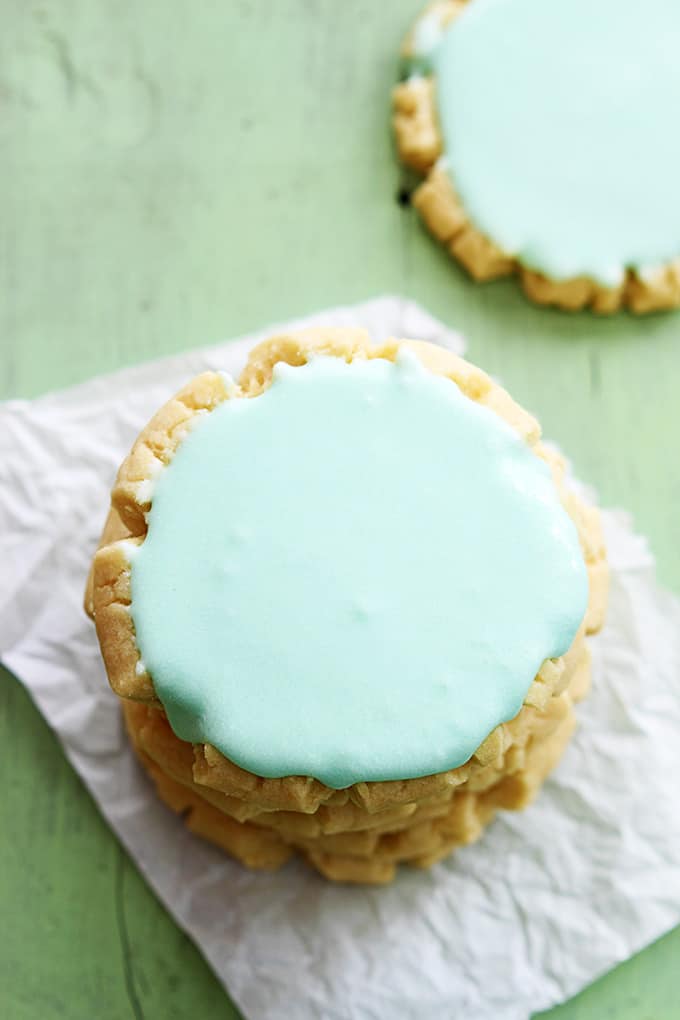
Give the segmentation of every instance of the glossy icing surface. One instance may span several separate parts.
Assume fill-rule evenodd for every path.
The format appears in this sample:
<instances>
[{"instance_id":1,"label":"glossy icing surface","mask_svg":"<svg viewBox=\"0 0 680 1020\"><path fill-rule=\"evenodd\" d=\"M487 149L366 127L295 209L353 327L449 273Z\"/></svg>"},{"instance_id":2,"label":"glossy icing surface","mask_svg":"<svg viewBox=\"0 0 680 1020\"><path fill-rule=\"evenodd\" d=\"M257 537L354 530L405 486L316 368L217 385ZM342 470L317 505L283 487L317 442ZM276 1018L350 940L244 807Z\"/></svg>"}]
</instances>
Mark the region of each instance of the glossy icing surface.
<instances>
[{"instance_id":1,"label":"glossy icing surface","mask_svg":"<svg viewBox=\"0 0 680 1020\"><path fill-rule=\"evenodd\" d=\"M132 558L132 612L140 653L176 733L185 740L211 743L238 764L262 776L311 775L338 789L359 781L415 777L462 765L497 724L515 715L542 661L567 650L585 611L587 577L574 525L559 503L549 470L501 419L463 396L452 381L428 373L404 348L396 361L316 358L303 367L277 366L272 385L257 398L228 400L198 421L155 484L147 538Z\"/></svg>"},{"instance_id":2,"label":"glossy icing surface","mask_svg":"<svg viewBox=\"0 0 680 1020\"><path fill-rule=\"evenodd\" d=\"M443 34L420 31L419 64L428 57L421 49L427 44L437 80L438 111L448 168L470 220L505 251L555 280L586 275L606 286L617 285L625 267L651 269L680 255L680 204L677 199L680 164L680 134L677 123L680 100L680 5L674 0L649 0L643 5L626 0L473 0Z\"/></svg>"}]
</instances>

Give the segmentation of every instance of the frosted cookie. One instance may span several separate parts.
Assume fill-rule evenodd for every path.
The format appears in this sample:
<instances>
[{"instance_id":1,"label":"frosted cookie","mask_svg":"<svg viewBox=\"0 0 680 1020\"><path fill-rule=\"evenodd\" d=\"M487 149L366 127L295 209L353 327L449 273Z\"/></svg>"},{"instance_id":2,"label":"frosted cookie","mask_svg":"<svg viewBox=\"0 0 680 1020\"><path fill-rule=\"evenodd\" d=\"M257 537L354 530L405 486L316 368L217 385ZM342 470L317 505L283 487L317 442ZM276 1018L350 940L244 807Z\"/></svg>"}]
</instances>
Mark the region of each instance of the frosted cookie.
<instances>
[{"instance_id":1,"label":"frosted cookie","mask_svg":"<svg viewBox=\"0 0 680 1020\"><path fill-rule=\"evenodd\" d=\"M650 0L640 18L640 7L615 0L559 0L548 5L540 0L443 0L430 5L409 34L403 46L405 80L394 90L394 126L401 160L426 176L412 199L430 230L478 281L517 273L527 295L537 303L608 313L625 306L638 313L680 306L680 210L676 198L680 140L673 127L680 98L680 9L674 0Z\"/></svg>"},{"instance_id":2,"label":"frosted cookie","mask_svg":"<svg viewBox=\"0 0 680 1020\"><path fill-rule=\"evenodd\" d=\"M498 807L523 807L559 756L573 725L572 703L586 692L591 674L585 636L602 625L608 576L598 517L566 488L562 463L541 445L539 425L482 372L441 348L408 340L373 346L363 330L316 330L277 337L255 348L237 384L218 372L200 375L156 414L122 465L112 495L112 508L86 592L112 688L130 705L125 714L135 747L171 807L184 801L207 834L214 812L226 816L215 839L247 864L273 866L295 850L331 878L387 881L399 861L420 865L477 836Z\"/></svg>"}]
</instances>

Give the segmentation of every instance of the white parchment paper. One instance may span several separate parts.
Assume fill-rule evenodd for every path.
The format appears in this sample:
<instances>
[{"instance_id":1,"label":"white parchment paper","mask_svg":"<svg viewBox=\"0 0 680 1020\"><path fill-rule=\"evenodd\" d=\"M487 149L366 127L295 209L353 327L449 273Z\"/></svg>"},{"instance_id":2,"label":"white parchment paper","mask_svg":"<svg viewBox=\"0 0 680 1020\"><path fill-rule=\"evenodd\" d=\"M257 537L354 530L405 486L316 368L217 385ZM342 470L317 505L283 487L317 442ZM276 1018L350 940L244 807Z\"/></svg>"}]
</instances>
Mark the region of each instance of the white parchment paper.
<instances>
[{"instance_id":1,"label":"white parchment paper","mask_svg":"<svg viewBox=\"0 0 680 1020\"><path fill-rule=\"evenodd\" d=\"M173 917L192 936L237 1004L250 1020L351 1020L443 1020L519 1020L564 999L680 921L680 603L656 585L653 562L644 539L634 535L624 513L603 514L613 574L607 628L595 642L594 690L579 710L581 727L558 769L534 805L521 815L501 814L480 842L426 873L403 869L394 885L378 889L332 886L296 862L275 874L251 873L187 833L180 821L159 803L128 749L114 695L108 690L93 631L81 608L84 579L107 507L109 489L120 460L151 413L194 373L209 367L237 372L251 343L270 330L256 336L140 366L32 401L9 401L0 409L0 656L28 689L109 822ZM463 352L463 340L408 301L386 297L357 307L329 310L306 322L365 325L377 339L393 335L429 339Z\"/></svg>"}]
</instances>

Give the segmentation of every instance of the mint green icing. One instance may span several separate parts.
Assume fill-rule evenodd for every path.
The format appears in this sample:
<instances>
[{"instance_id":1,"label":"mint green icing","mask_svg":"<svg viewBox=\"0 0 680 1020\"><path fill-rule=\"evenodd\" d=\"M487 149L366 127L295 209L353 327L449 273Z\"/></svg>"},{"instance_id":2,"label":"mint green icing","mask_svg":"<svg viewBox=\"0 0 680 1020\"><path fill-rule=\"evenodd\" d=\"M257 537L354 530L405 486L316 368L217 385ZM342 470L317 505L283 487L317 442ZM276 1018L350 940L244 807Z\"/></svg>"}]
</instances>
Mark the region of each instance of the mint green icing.
<instances>
[{"instance_id":1,"label":"mint green icing","mask_svg":"<svg viewBox=\"0 0 680 1020\"><path fill-rule=\"evenodd\" d=\"M132 557L132 613L140 653L175 732L186 741L211 743L233 761L261 776L310 775L337 789L358 781L414 778L461 765L496 725L514 716L543 660L566 652L587 607L587 576L575 528L559 502L549 470L500 418L462 395L454 382L425 371L412 353L402 350L397 362L320 357L301 367L277 365L272 386L257 398L229 400L198 420L156 482L145 541Z\"/></svg>"},{"instance_id":2,"label":"mint green icing","mask_svg":"<svg viewBox=\"0 0 680 1020\"><path fill-rule=\"evenodd\" d=\"M440 12L433 10L428 10L416 22L413 29L409 55L402 60L403 77L410 77L416 75L429 74L433 72L432 56L440 42L444 31L441 22Z\"/></svg>"},{"instance_id":3,"label":"mint green icing","mask_svg":"<svg viewBox=\"0 0 680 1020\"><path fill-rule=\"evenodd\" d=\"M677 127L680 104L680 4L675 0L646 0L645 4L612 0L473 0L448 28L431 58L435 67L439 116L447 166L469 217L477 227L523 263L555 279L586 275L610 287L619 283L624 267L649 269L680 255L680 203L677 196L680 171L680 132Z\"/></svg>"}]
</instances>

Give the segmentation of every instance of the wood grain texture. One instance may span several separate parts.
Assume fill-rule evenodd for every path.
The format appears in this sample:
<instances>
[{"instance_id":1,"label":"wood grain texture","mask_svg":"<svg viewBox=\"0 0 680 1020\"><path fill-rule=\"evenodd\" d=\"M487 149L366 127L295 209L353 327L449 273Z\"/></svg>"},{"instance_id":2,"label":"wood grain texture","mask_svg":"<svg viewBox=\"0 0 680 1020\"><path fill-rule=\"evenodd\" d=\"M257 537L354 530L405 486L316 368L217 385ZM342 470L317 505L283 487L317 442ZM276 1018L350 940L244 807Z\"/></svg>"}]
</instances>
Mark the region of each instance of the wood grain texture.
<instances>
[{"instance_id":1,"label":"wood grain texture","mask_svg":"<svg viewBox=\"0 0 680 1020\"><path fill-rule=\"evenodd\" d=\"M400 38L420 6L419 0L343 0L235 0L229 3L150 0L54 0L37 3L0 2L0 396L30 396L122 365L202 344L327 305L355 301L383 292L404 292L468 334L470 357L505 382L518 401L538 413L548 434L570 452L580 476L597 486L605 503L626 506L652 541L663 581L680 592L680 546L675 535L680 493L678 375L680 368L680 314L600 321L588 315L569 316L529 306L511 281L475 288L423 231L412 211L395 200L405 185L392 151L387 104ZM0 760L6 781L1 793L0 902L5 922L0 959L0 1015L22 1020L204 1017L238 1016L194 948L167 917L118 846L29 700L8 673L0 671ZM679 929L550 1015L558 1020L669 1020L677 1016Z\"/></svg>"}]
</instances>

